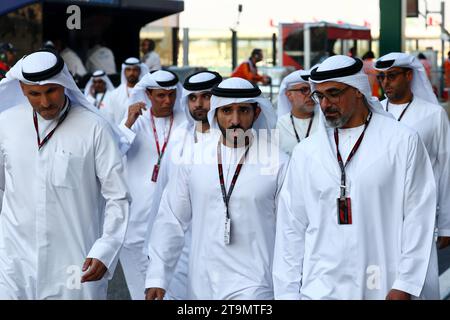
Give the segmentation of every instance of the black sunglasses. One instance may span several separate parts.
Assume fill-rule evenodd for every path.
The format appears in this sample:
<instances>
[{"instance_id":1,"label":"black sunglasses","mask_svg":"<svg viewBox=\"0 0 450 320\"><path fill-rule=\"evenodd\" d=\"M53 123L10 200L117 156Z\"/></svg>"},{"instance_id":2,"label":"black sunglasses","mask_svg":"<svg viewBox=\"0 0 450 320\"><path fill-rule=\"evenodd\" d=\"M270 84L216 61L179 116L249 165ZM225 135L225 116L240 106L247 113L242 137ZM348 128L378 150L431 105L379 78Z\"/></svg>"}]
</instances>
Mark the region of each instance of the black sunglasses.
<instances>
[{"instance_id":1,"label":"black sunglasses","mask_svg":"<svg viewBox=\"0 0 450 320\"><path fill-rule=\"evenodd\" d=\"M397 77L398 75L406 73L407 72L406 70L404 71L393 72L387 73L381 72L376 75L376 77L378 80L378 81L382 82L386 79L389 81L394 81Z\"/></svg>"}]
</instances>

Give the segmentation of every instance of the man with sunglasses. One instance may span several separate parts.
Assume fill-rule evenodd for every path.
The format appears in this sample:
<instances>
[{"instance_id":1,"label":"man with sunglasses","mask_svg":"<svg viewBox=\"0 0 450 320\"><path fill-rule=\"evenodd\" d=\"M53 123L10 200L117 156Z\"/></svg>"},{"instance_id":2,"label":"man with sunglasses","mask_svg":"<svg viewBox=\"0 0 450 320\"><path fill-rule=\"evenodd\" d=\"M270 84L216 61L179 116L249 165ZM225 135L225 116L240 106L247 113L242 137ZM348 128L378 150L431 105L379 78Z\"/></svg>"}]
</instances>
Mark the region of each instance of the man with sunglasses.
<instances>
[{"instance_id":1,"label":"man with sunglasses","mask_svg":"<svg viewBox=\"0 0 450 320\"><path fill-rule=\"evenodd\" d=\"M448 116L445 111L439 104L421 62L414 56L403 53L390 53L377 60L375 67L379 72L377 77L386 95L386 99L382 101L383 108L389 112L400 122L417 131L428 151L435 177L437 189L437 208L438 248L442 249L450 245L450 129Z\"/></svg>"},{"instance_id":2,"label":"man with sunglasses","mask_svg":"<svg viewBox=\"0 0 450 320\"><path fill-rule=\"evenodd\" d=\"M294 150L280 195L278 207L273 273L275 297L281 299L408 299L414 297L439 299L438 278L436 270L429 268L430 260L437 258L431 254L435 219L436 192L431 165L425 149L417 134L397 122L381 108L377 98L372 98L370 85L361 60L341 55L329 57L311 72L313 95L322 110L317 133L299 144Z\"/></svg>"},{"instance_id":3,"label":"man with sunglasses","mask_svg":"<svg viewBox=\"0 0 450 320\"><path fill-rule=\"evenodd\" d=\"M307 138L316 131L318 123L318 111L315 103L310 96L311 92L310 85L308 81L310 75L308 71L303 70L299 70L293 72L284 78L280 86L277 109L278 121L276 126L279 131L279 143L281 150L291 155L294 148L300 141Z\"/></svg>"}]
</instances>

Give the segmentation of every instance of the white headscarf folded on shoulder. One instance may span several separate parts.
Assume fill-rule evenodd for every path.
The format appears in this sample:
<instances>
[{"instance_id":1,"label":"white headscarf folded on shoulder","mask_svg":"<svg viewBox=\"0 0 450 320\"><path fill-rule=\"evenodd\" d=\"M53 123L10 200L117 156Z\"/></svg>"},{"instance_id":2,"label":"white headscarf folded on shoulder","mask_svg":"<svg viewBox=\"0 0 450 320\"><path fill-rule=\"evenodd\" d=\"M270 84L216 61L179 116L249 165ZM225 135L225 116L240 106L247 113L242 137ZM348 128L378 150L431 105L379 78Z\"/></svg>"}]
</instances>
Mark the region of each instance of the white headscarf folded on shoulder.
<instances>
[{"instance_id":1,"label":"white headscarf folded on shoulder","mask_svg":"<svg viewBox=\"0 0 450 320\"><path fill-rule=\"evenodd\" d=\"M409 54L398 52L394 52L383 56L376 60L374 68L379 71L385 71L391 68L395 67L408 68L413 70L413 79L411 85L411 90L414 96L434 104L439 104L438 100L436 96L433 91L431 84L428 78L424 67L420 61L415 57Z\"/></svg>"},{"instance_id":2,"label":"white headscarf folded on shoulder","mask_svg":"<svg viewBox=\"0 0 450 320\"><path fill-rule=\"evenodd\" d=\"M131 66L135 66L139 67L141 71L139 76L139 80L141 80L145 75L149 73L149 70L147 65L138 59L134 57L130 57L125 60L122 64L121 75L121 84L127 84L127 81L125 75L125 70L126 68Z\"/></svg>"},{"instance_id":3,"label":"white headscarf folded on shoulder","mask_svg":"<svg viewBox=\"0 0 450 320\"><path fill-rule=\"evenodd\" d=\"M174 105L173 112L181 110L180 102L182 93L182 88L181 84L178 80L178 77L173 73L169 71L163 70L158 70L146 74L136 85L132 90L130 96L128 100L128 105L130 105L139 102L145 102L150 109L151 107L151 100L147 97L146 92L147 89L156 89L171 90L176 89L176 100Z\"/></svg>"},{"instance_id":4,"label":"white headscarf folded on shoulder","mask_svg":"<svg viewBox=\"0 0 450 320\"><path fill-rule=\"evenodd\" d=\"M31 85L36 85L57 84L64 87L66 96L69 98L73 107L81 107L85 108L104 120L109 124L120 148L126 140L117 126L113 124L96 108L89 102L77 86L66 65L60 56L56 52L46 49L42 49L21 58L8 72L5 77L0 83L0 95L1 99L0 106L0 112L19 105L30 103L21 90L20 82ZM56 68L58 65L63 68ZM27 75L27 80L24 76Z\"/></svg>"},{"instance_id":5,"label":"white headscarf folded on shoulder","mask_svg":"<svg viewBox=\"0 0 450 320\"><path fill-rule=\"evenodd\" d=\"M330 57L325 60L317 67L311 70L310 80L313 92L315 89L315 84L326 82L340 82L355 88L359 90L365 97L369 105L372 112L377 113L392 118L392 116L383 109L381 104L377 98L372 96L372 92L368 77L363 70L363 64L361 60L342 55L336 55Z\"/></svg>"},{"instance_id":6,"label":"white headscarf folded on shoulder","mask_svg":"<svg viewBox=\"0 0 450 320\"><path fill-rule=\"evenodd\" d=\"M217 108L236 103L257 103L261 109L261 112L258 118L253 125L253 129L258 133L259 130L267 130L267 135L270 136L270 130L275 128L276 122L277 121L274 109L270 101L261 94L261 92L257 86L244 79L235 77L231 77L223 81L212 90L211 105L210 111L208 113L208 118L211 128L215 129L219 129L215 116ZM254 96L257 92L258 90L259 92L258 96ZM218 92L218 91L227 92L224 94Z\"/></svg>"},{"instance_id":7,"label":"white headscarf folded on shoulder","mask_svg":"<svg viewBox=\"0 0 450 320\"><path fill-rule=\"evenodd\" d=\"M106 84L106 91L111 91L115 89L112 83L109 78L103 70L96 70L92 75L88 82L87 83L84 90L84 93L86 97L90 95L91 88L93 84L94 79L99 79L103 80Z\"/></svg>"},{"instance_id":8,"label":"white headscarf folded on shoulder","mask_svg":"<svg viewBox=\"0 0 450 320\"><path fill-rule=\"evenodd\" d=\"M222 77L217 72L207 71L201 71L191 75L187 77L183 85L183 90L181 100L181 108L184 109L188 123L192 126L195 124L195 120L193 119L191 114L189 110L188 101L188 96L193 93L210 92L214 86L222 81Z\"/></svg>"},{"instance_id":9,"label":"white headscarf folded on shoulder","mask_svg":"<svg viewBox=\"0 0 450 320\"><path fill-rule=\"evenodd\" d=\"M286 114L291 112L292 106L289 100L286 95L286 91L293 86L301 83L305 83L309 85L309 81L310 72L305 70L298 70L291 73L284 78L281 83L278 96L277 113L278 118L279 118Z\"/></svg>"}]
</instances>

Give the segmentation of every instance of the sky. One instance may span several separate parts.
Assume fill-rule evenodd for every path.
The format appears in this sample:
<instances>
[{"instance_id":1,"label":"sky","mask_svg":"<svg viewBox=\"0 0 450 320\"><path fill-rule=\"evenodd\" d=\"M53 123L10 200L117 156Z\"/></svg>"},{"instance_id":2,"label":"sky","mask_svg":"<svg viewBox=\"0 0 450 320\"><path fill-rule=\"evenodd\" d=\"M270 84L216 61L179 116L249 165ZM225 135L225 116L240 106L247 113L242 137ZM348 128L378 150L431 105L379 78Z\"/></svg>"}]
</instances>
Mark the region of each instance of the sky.
<instances>
[{"instance_id":1,"label":"sky","mask_svg":"<svg viewBox=\"0 0 450 320\"><path fill-rule=\"evenodd\" d=\"M377 37L379 28L379 0L250 0L184 0L185 11L180 15L180 26L192 28L227 29L235 27L238 15L238 5L242 4L243 8L237 30L243 32L257 32L266 33L275 30L271 25L276 25L280 22L311 22L315 21L342 22L369 26L372 30L372 35ZM424 18L407 19L407 33L424 31L428 34L439 32L437 27L425 30L424 26L425 22ZM428 0L429 10L440 10L440 0ZM447 18L450 16L450 0L446 0ZM424 10L425 0L419 0L420 7ZM447 23L447 28L450 28L450 17Z\"/></svg>"}]
</instances>

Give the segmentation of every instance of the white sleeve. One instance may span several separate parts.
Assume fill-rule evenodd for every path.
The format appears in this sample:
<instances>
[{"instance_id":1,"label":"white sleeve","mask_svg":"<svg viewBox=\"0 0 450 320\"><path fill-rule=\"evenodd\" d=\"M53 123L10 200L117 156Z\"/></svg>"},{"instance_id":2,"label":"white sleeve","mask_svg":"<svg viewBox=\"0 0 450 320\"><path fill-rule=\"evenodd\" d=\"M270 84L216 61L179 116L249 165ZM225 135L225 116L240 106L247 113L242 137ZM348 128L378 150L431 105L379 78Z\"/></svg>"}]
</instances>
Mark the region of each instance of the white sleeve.
<instances>
[{"instance_id":1,"label":"white sleeve","mask_svg":"<svg viewBox=\"0 0 450 320\"><path fill-rule=\"evenodd\" d=\"M155 189L152 197L153 197L152 205L150 209L150 214L149 216L146 237L143 250L144 250L144 254L148 255L148 244L150 240L151 231L155 220L158 213L163 196L163 193L167 186L169 179L169 167L172 171L170 160L170 157L164 156L162 159L157 181ZM167 149L166 154L167 155L170 148L170 143ZM172 177L176 175L175 172L171 172Z\"/></svg>"},{"instance_id":2,"label":"white sleeve","mask_svg":"<svg viewBox=\"0 0 450 320\"><path fill-rule=\"evenodd\" d=\"M145 63L148 67L150 71L156 70L160 70L161 68L160 58L159 55L154 52L153 53L149 55L145 62Z\"/></svg>"},{"instance_id":3,"label":"white sleeve","mask_svg":"<svg viewBox=\"0 0 450 320\"><path fill-rule=\"evenodd\" d=\"M163 194L160 207L153 226L148 247L149 263L146 275L145 288L162 288L166 290L172 278L178 259L181 254L184 243L185 234L190 224L192 218L191 205L188 183L188 178L190 174L190 170L188 165L181 165L178 171L177 179L170 179L169 183Z\"/></svg>"},{"instance_id":4,"label":"white sleeve","mask_svg":"<svg viewBox=\"0 0 450 320\"><path fill-rule=\"evenodd\" d=\"M440 125L439 132L440 134L438 138L437 165L438 168L437 173L438 203L439 210L438 211L438 232L439 236L450 236L450 126L448 117L445 111L442 109L440 117Z\"/></svg>"},{"instance_id":5,"label":"white sleeve","mask_svg":"<svg viewBox=\"0 0 450 320\"><path fill-rule=\"evenodd\" d=\"M431 250L434 243L434 234L436 211L436 189L434 175L428 155L422 141L416 132L409 140L408 144L407 167L405 184L404 189L404 212L402 229L401 248L401 254L397 271L397 276L392 288L406 292L414 296L418 297L422 290L425 280L430 260Z\"/></svg>"},{"instance_id":6,"label":"white sleeve","mask_svg":"<svg viewBox=\"0 0 450 320\"><path fill-rule=\"evenodd\" d=\"M101 185L101 193L105 200L105 206L102 233L101 237L97 239L90 251L88 257L98 259L103 262L108 269L108 278L112 279L113 271L118 259L119 253L124 241L129 219L129 207L130 197L124 176L124 169L119 150L112 136L112 132L106 127L102 127L95 141L95 163L96 173Z\"/></svg>"},{"instance_id":7,"label":"white sleeve","mask_svg":"<svg viewBox=\"0 0 450 320\"><path fill-rule=\"evenodd\" d=\"M136 135L135 131L134 130L133 131L134 127L133 125L131 129L126 126L125 125L126 120L124 119L118 126L120 130L125 138L125 140L123 141L121 153L126 154L132 145L135 139Z\"/></svg>"},{"instance_id":8,"label":"white sleeve","mask_svg":"<svg viewBox=\"0 0 450 320\"><path fill-rule=\"evenodd\" d=\"M0 213L2 209L3 196L5 188L5 171L4 158L3 151L2 153L0 148Z\"/></svg>"},{"instance_id":9,"label":"white sleeve","mask_svg":"<svg viewBox=\"0 0 450 320\"><path fill-rule=\"evenodd\" d=\"M278 204L277 215L276 236L275 243L273 267L273 282L275 299L300 299L300 292L302 276L302 270L305 241L305 234L308 224L308 220L304 204L299 176L301 168L298 166L295 153L288 167L287 174L280 192Z\"/></svg>"}]
</instances>

